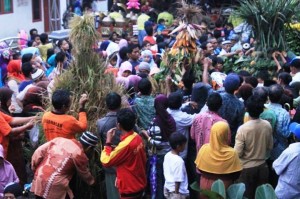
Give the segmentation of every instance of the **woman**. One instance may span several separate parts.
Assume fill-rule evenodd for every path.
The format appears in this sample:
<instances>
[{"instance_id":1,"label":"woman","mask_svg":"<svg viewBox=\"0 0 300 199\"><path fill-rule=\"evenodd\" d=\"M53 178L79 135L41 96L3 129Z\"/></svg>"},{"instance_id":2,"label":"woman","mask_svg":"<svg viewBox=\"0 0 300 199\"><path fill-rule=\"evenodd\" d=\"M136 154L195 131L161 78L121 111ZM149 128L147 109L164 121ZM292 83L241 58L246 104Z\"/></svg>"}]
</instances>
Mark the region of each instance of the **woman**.
<instances>
[{"instance_id":1,"label":"woman","mask_svg":"<svg viewBox=\"0 0 300 199\"><path fill-rule=\"evenodd\" d=\"M66 54L67 60L69 64L72 60L72 56L69 51L69 42L67 40L63 39L64 40L59 40L57 44L58 48L63 52Z\"/></svg>"},{"instance_id":2,"label":"woman","mask_svg":"<svg viewBox=\"0 0 300 199\"><path fill-rule=\"evenodd\" d=\"M128 61L126 61L122 63L119 69L118 76L119 77L125 77L127 78L130 74L131 76L132 70L132 66L130 62Z\"/></svg>"},{"instance_id":3,"label":"woman","mask_svg":"<svg viewBox=\"0 0 300 199\"><path fill-rule=\"evenodd\" d=\"M174 118L167 112L168 104L168 99L165 95L161 94L155 97L154 106L156 114L150 127L148 131L143 133L149 142L152 149L155 145L156 157L157 157L156 162L156 181L155 183L157 188L155 198L162 199L164 198L163 193L164 182L163 165L164 158L165 154L171 150L171 148L168 141L171 134L176 131L176 124ZM152 184L154 183L151 178L150 176L150 183ZM149 159L153 162L153 156ZM162 137L158 139L159 135Z\"/></svg>"},{"instance_id":4,"label":"woman","mask_svg":"<svg viewBox=\"0 0 300 199\"><path fill-rule=\"evenodd\" d=\"M10 136L9 137L9 143L7 153L7 159L14 167L20 179L21 183L26 183L27 179L26 171L25 173L24 171L26 170L25 166L25 162L23 154L22 141L24 138L24 134L15 135L17 134ZM11 107L11 99L14 92L11 89L3 87L4 88L0 88L0 103L1 101L0 111L8 115L12 115L11 114L13 107Z\"/></svg>"},{"instance_id":5,"label":"woman","mask_svg":"<svg viewBox=\"0 0 300 199\"><path fill-rule=\"evenodd\" d=\"M19 101L18 103L16 97L19 93L19 85L23 80L24 82L25 78L21 70L21 60L11 60L8 65L7 68L8 73L7 77L8 77L7 85L13 92L12 98L12 102L11 102L15 109L14 113L19 114L23 113L22 112L22 105Z\"/></svg>"},{"instance_id":6,"label":"woman","mask_svg":"<svg viewBox=\"0 0 300 199\"><path fill-rule=\"evenodd\" d=\"M228 145L228 138L229 126L226 122L220 121L214 124L211 129L210 139L209 143L202 146L198 153L197 157L195 161L196 167L201 171L200 186L201 189L206 189L210 190L212 185L215 180L220 179L224 182L226 189L239 177L242 167L238 156L235 150Z\"/></svg>"}]
</instances>

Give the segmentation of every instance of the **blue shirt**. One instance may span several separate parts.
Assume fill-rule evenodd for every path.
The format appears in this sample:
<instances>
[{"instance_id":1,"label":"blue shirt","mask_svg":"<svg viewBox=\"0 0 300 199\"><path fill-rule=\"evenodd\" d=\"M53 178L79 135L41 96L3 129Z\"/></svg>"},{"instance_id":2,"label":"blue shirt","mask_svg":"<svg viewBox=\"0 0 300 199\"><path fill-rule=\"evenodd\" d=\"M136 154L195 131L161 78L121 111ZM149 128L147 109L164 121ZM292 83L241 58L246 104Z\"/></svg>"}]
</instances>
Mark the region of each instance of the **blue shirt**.
<instances>
[{"instance_id":1,"label":"blue shirt","mask_svg":"<svg viewBox=\"0 0 300 199\"><path fill-rule=\"evenodd\" d=\"M288 142L287 138L290 136L290 132L288 128L290 121L290 116L288 112L279 104L272 103L268 105L267 108L272 110L275 112L276 118L275 128L273 140L274 140L274 146L272 152L271 150L271 154L270 159L273 160L277 159L280 155L288 146Z\"/></svg>"},{"instance_id":2,"label":"blue shirt","mask_svg":"<svg viewBox=\"0 0 300 199\"><path fill-rule=\"evenodd\" d=\"M245 111L244 105L235 95L227 93L227 92L220 93L220 94L222 98L222 105L219 111L219 115L228 122L230 127L231 133L231 143L234 147L235 140L235 137L238 127L242 125Z\"/></svg>"},{"instance_id":3,"label":"blue shirt","mask_svg":"<svg viewBox=\"0 0 300 199\"><path fill-rule=\"evenodd\" d=\"M276 172L279 176L278 184L277 185L275 190L277 198L280 199L293 199L300 198L300 171L299 167L300 163L300 143L295 143L290 145L287 149L283 151L279 158L274 161L273 166Z\"/></svg>"},{"instance_id":4,"label":"blue shirt","mask_svg":"<svg viewBox=\"0 0 300 199\"><path fill-rule=\"evenodd\" d=\"M24 91L22 90L26 89L24 88L33 83L33 80L26 80L28 81L24 80L26 81L22 81L19 86L19 92Z\"/></svg>"}]
</instances>

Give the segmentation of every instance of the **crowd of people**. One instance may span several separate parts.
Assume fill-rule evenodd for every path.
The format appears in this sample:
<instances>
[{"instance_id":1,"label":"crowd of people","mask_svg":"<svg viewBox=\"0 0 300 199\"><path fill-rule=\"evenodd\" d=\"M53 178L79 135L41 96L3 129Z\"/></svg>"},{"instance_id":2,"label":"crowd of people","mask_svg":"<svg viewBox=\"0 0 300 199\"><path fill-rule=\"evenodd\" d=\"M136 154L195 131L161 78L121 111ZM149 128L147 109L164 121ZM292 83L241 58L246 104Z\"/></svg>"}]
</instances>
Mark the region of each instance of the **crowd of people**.
<instances>
[{"instance_id":1,"label":"crowd of people","mask_svg":"<svg viewBox=\"0 0 300 199\"><path fill-rule=\"evenodd\" d=\"M100 161L105 175L106 195L109 199L128 198L136 199L146 197L161 199L207 198L189 187L192 182L197 181L201 189L210 189L215 180L222 179L226 188L235 183L240 182L246 185L245 197L252 199L258 186L268 183L272 184L278 199L292 199L300 197L300 174L297 168L299 161L300 122L299 95L300 73L300 57L289 59L284 52L275 51L272 55L277 67L277 76L273 79L267 71L257 71L256 76L244 70L224 74L223 65L225 60L251 56L256 41L251 35L251 27L244 23L235 28L230 23L219 20L215 23L215 28L211 29L205 21L201 22L202 34L197 42L199 51L203 55L200 61L202 65L202 77L197 77L193 68L187 66L186 71L182 78L182 86L178 86L173 83L171 76L166 77L167 93L159 93L158 83L154 77L160 70L162 58L174 42L175 37L167 37L163 32L177 28L178 20L170 18L153 21L144 9L137 19L138 33L132 36L125 32L121 36L114 32L107 40L101 41L97 51L106 61L105 74L110 75L122 86L128 95L112 92L106 96L107 114L96 122L97 132L88 132L87 114L85 107L89 97L82 93L79 103L78 118L68 115L71 105L71 92L64 89L54 90L54 82L69 67L73 59L70 48L71 44L65 39L53 43L48 41L47 33L38 34L36 29L31 29L28 47L14 54L9 50L0 51L1 79L0 98L0 198L16 198L22 196L22 186L28 182L30 170L33 174L31 190L38 199L75 198L69 183L76 172L90 187L98 183L88 168L88 157L95 147L103 146ZM41 124L46 142L37 148L31 158L31 163L26 163L22 149L25 144L24 140L28 137L32 140L38 128ZM52 106L50 112L43 101L45 97L50 97ZM40 122L37 117L38 113L44 113Z\"/></svg>"}]
</instances>

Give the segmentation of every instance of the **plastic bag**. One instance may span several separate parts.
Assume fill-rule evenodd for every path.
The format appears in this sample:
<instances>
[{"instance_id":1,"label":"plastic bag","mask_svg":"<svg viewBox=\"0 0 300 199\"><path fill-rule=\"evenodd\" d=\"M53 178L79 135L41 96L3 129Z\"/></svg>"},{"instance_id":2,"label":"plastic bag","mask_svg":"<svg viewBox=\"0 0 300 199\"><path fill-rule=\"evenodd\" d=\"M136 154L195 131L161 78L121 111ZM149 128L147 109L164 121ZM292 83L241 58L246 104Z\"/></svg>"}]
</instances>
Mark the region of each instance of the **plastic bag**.
<instances>
[{"instance_id":1,"label":"plastic bag","mask_svg":"<svg viewBox=\"0 0 300 199\"><path fill-rule=\"evenodd\" d=\"M39 137L39 130L40 132L39 127L39 125L37 124L35 124L33 128L30 130L29 134L30 142L33 147L36 147L38 145Z\"/></svg>"}]
</instances>

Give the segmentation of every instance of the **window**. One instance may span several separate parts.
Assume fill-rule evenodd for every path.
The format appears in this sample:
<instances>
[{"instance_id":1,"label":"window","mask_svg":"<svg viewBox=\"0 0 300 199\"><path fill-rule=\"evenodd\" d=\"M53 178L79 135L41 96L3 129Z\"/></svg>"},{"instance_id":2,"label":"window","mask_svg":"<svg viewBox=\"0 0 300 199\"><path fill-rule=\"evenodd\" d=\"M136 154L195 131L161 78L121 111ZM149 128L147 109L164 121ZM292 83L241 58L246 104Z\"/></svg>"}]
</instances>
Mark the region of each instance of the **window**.
<instances>
[{"instance_id":1,"label":"window","mask_svg":"<svg viewBox=\"0 0 300 199\"><path fill-rule=\"evenodd\" d=\"M0 0L0 14L5 14L12 13L13 11L13 0Z\"/></svg>"},{"instance_id":2,"label":"window","mask_svg":"<svg viewBox=\"0 0 300 199\"><path fill-rule=\"evenodd\" d=\"M32 16L33 22L40 21L41 21L41 0L32 0Z\"/></svg>"}]
</instances>

